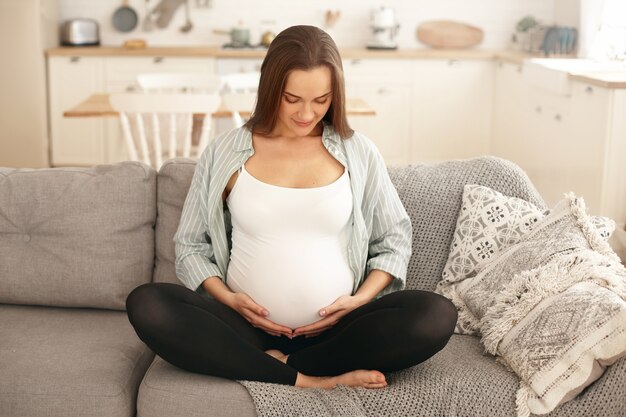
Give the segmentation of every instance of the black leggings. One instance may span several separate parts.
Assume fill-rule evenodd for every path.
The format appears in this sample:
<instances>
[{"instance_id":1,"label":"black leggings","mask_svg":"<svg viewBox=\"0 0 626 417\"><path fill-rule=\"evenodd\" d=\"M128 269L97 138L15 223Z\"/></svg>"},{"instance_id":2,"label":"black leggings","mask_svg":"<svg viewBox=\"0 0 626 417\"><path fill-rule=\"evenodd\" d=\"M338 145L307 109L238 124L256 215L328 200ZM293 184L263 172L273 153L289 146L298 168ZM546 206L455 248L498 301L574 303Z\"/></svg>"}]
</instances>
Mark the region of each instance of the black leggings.
<instances>
[{"instance_id":1,"label":"black leggings","mask_svg":"<svg viewBox=\"0 0 626 417\"><path fill-rule=\"evenodd\" d=\"M126 301L128 317L138 335L154 352L173 365L192 372L239 380L250 380L295 385L298 372L312 376L333 376L357 369L377 370L383 372L397 371L417 364L427 359L443 348L452 334L457 318L456 308L446 298L431 292L408 290L391 293L356 309L345 316L333 327L314 337L299 336L292 339L282 336L274 336L254 327L236 311L218 301L204 297L180 285L164 283L152 283L139 286L131 292ZM286 364L264 352L269 349L277 349L289 356Z\"/></svg>"}]
</instances>

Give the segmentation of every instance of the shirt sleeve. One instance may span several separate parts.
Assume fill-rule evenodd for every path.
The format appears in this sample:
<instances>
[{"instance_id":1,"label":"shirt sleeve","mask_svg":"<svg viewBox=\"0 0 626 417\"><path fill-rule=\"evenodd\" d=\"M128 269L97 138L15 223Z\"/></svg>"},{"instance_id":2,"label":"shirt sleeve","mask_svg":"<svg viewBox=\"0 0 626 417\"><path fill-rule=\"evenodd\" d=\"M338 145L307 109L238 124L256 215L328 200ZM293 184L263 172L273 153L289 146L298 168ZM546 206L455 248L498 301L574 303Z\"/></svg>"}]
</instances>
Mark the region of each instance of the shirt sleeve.
<instances>
[{"instance_id":1,"label":"shirt sleeve","mask_svg":"<svg viewBox=\"0 0 626 417\"><path fill-rule=\"evenodd\" d=\"M178 229L174 237L176 257L175 263L176 273L180 281L187 287L195 291L206 278L217 276L224 279L215 261L214 251L208 231L208 199L210 179L210 171L208 163L211 154L209 146L197 163L189 190L184 204Z\"/></svg>"},{"instance_id":2,"label":"shirt sleeve","mask_svg":"<svg viewBox=\"0 0 626 417\"><path fill-rule=\"evenodd\" d=\"M385 271L395 278L377 297L399 290L404 289L408 264L412 251L412 227L410 219L404 207L390 178L383 159L378 150L374 149L368 180L370 189L368 193L373 202L373 211L372 232L370 236L368 248L368 259L366 267L366 276L374 269Z\"/></svg>"}]
</instances>

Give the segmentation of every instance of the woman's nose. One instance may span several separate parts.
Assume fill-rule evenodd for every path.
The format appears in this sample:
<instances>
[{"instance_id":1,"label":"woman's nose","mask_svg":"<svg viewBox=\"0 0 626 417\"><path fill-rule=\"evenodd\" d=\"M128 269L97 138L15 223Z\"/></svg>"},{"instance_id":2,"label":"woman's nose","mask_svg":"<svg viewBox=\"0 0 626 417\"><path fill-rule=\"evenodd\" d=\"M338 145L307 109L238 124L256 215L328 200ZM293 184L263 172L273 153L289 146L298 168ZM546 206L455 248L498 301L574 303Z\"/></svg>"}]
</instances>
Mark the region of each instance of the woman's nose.
<instances>
[{"instance_id":1,"label":"woman's nose","mask_svg":"<svg viewBox=\"0 0 626 417\"><path fill-rule=\"evenodd\" d=\"M314 118L314 113L311 105L304 103L302 107L299 112L299 116L303 121L307 121L313 118Z\"/></svg>"}]
</instances>

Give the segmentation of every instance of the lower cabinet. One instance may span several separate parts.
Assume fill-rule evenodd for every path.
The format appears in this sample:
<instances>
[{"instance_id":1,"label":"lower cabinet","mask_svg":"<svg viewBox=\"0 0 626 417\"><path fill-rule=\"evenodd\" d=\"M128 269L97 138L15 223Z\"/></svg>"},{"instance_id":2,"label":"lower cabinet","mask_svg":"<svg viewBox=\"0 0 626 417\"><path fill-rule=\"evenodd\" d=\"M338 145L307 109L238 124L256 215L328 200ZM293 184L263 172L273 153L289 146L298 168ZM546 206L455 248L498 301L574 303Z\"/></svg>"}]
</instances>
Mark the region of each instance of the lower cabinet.
<instances>
[{"instance_id":1,"label":"lower cabinet","mask_svg":"<svg viewBox=\"0 0 626 417\"><path fill-rule=\"evenodd\" d=\"M517 65L508 63L497 63L496 68L491 153L514 162L524 169L549 206L553 206L567 191L583 197L591 214L608 216L622 223L626 220L626 164L623 160L626 153L626 124L623 116L626 112L626 91L603 88L576 81L571 82L571 91L567 94L559 94L528 85L523 80Z\"/></svg>"},{"instance_id":2,"label":"lower cabinet","mask_svg":"<svg viewBox=\"0 0 626 417\"><path fill-rule=\"evenodd\" d=\"M93 94L103 90L102 58L71 56L56 56L48 58L49 107L51 166L88 166L105 162L104 120L100 118L64 118L62 113Z\"/></svg>"},{"instance_id":3,"label":"lower cabinet","mask_svg":"<svg viewBox=\"0 0 626 417\"><path fill-rule=\"evenodd\" d=\"M452 159L463 159L483 155L489 153L491 130L493 83L493 60L423 60L417 63L413 72L413 105L410 111L413 126L412 139L412 161L429 163Z\"/></svg>"}]
</instances>

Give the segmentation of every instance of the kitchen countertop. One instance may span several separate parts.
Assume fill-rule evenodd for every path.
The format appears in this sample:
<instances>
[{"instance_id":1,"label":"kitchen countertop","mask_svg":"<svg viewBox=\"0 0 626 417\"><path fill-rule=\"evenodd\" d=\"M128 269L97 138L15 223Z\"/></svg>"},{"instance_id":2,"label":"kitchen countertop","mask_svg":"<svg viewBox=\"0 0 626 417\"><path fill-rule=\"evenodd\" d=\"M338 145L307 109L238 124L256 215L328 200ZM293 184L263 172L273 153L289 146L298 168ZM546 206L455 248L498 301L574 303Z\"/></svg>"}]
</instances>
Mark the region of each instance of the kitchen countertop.
<instances>
[{"instance_id":1,"label":"kitchen countertop","mask_svg":"<svg viewBox=\"0 0 626 417\"><path fill-rule=\"evenodd\" d=\"M108 46L98 47L60 47L47 49L47 56L150 56L238 58L253 58L262 59L266 53L266 49L262 48L239 49L216 46L198 47L151 47L136 49ZM340 48L341 56L345 59L365 59L369 58L408 59L457 59L461 60L474 59L492 59L522 65L524 60L538 57L538 55L519 51L505 50L462 49L436 49L424 48L388 50L371 50L364 48L351 47L353 48ZM626 89L626 71L612 72L592 72L569 72L569 78L575 80L606 88L621 89Z\"/></svg>"},{"instance_id":2,"label":"kitchen countertop","mask_svg":"<svg viewBox=\"0 0 626 417\"><path fill-rule=\"evenodd\" d=\"M218 46L196 47L150 47L139 49L130 49L119 47L102 46L98 47L60 47L47 49L47 56L155 56L241 58L257 58L262 59L266 53L266 49L262 48L237 49L233 48L223 48ZM382 50L371 50L364 48L340 48L341 57L349 59L382 58L397 59L411 59L415 58L428 59L489 59L500 58L509 60L520 61L533 55L511 51L486 50L480 49L465 49L461 50L420 48L412 49Z\"/></svg>"}]
</instances>

